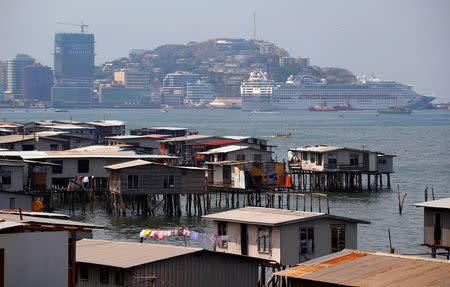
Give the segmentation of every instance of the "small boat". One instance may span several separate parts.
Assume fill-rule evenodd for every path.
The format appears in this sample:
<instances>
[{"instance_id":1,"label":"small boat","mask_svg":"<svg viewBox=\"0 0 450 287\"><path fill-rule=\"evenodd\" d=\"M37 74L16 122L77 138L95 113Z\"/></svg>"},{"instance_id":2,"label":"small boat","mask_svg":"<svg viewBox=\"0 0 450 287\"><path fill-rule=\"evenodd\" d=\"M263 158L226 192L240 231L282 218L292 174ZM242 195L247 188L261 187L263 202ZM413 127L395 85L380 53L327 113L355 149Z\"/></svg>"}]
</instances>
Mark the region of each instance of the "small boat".
<instances>
[{"instance_id":1,"label":"small boat","mask_svg":"<svg viewBox=\"0 0 450 287\"><path fill-rule=\"evenodd\" d=\"M411 114L411 110L407 108L395 106L392 106L385 110L378 110L378 113L381 114Z\"/></svg>"},{"instance_id":2,"label":"small boat","mask_svg":"<svg viewBox=\"0 0 450 287\"><path fill-rule=\"evenodd\" d=\"M279 133L274 136L278 138L286 137L290 137L291 135L291 133L283 134L285 133Z\"/></svg>"},{"instance_id":3,"label":"small boat","mask_svg":"<svg viewBox=\"0 0 450 287\"><path fill-rule=\"evenodd\" d=\"M329 108L322 102L324 101L319 101L318 105L313 107L311 107L307 108L311 111L338 111L338 109L334 108Z\"/></svg>"},{"instance_id":4,"label":"small boat","mask_svg":"<svg viewBox=\"0 0 450 287\"><path fill-rule=\"evenodd\" d=\"M344 102L344 104L334 106L332 107L338 110L345 111L358 110L360 111L364 109L360 108L355 108L350 105L348 101Z\"/></svg>"},{"instance_id":5,"label":"small boat","mask_svg":"<svg viewBox=\"0 0 450 287\"><path fill-rule=\"evenodd\" d=\"M163 108L159 110L161 111L159 112L163 112L166 113L169 111L167 109Z\"/></svg>"}]
</instances>

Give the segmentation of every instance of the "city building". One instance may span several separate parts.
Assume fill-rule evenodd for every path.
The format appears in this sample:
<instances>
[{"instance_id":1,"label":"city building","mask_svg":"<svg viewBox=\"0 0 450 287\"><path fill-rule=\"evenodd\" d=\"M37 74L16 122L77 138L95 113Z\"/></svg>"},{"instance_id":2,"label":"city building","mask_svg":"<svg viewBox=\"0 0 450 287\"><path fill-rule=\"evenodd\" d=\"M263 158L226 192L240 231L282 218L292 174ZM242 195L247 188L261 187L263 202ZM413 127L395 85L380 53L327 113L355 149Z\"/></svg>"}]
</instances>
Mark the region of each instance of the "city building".
<instances>
[{"instance_id":1,"label":"city building","mask_svg":"<svg viewBox=\"0 0 450 287\"><path fill-rule=\"evenodd\" d=\"M297 64L303 67L306 67L310 65L310 61L309 57L299 57L295 58L291 57L282 57L279 59L279 63L280 67L285 67L289 65L292 65Z\"/></svg>"},{"instance_id":2,"label":"city building","mask_svg":"<svg viewBox=\"0 0 450 287\"><path fill-rule=\"evenodd\" d=\"M51 102L51 88L53 85L53 72L50 67L44 66L38 63L35 63L31 65L24 67L23 78L24 94L24 98L31 101L36 100L43 102Z\"/></svg>"},{"instance_id":3,"label":"city building","mask_svg":"<svg viewBox=\"0 0 450 287\"><path fill-rule=\"evenodd\" d=\"M200 78L199 74L181 71L178 71L174 73L170 73L166 75L163 81L163 87L168 87L166 88L173 87L182 87L186 88L187 83L197 83L197 81L201 79Z\"/></svg>"},{"instance_id":4,"label":"city building","mask_svg":"<svg viewBox=\"0 0 450 287\"><path fill-rule=\"evenodd\" d=\"M54 107L88 107L91 105L92 95L92 87L74 86L54 86L51 90L51 95L52 103Z\"/></svg>"},{"instance_id":5,"label":"city building","mask_svg":"<svg viewBox=\"0 0 450 287\"><path fill-rule=\"evenodd\" d=\"M187 86L187 92L185 100L185 102L192 104L199 104L208 103L212 102L215 98L215 94L212 88L212 84L206 83L202 81L198 81L195 83L188 83Z\"/></svg>"},{"instance_id":6,"label":"city building","mask_svg":"<svg viewBox=\"0 0 450 287\"><path fill-rule=\"evenodd\" d=\"M114 72L114 80L117 84L121 84L128 88L143 88L148 89L149 85L150 78L150 74L147 72L140 72L136 69L132 69L128 68L126 69L122 69L118 72Z\"/></svg>"},{"instance_id":7,"label":"city building","mask_svg":"<svg viewBox=\"0 0 450 287\"><path fill-rule=\"evenodd\" d=\"M12 94L15 97L19 96L19 97L23 96L24 91L23 80L23 69L27 66L32 65L35 61L33 58L25 54L18 54L7 61L6 82L6 88L7 92Z\"/></svg>"},{"instance_id":8,"label":"city building","mask_svg":"<svg viewBox=\"0 0 450 287\"><path fill-rule=\"evenodd\" d=\"M55 36L54 59L54 67L55 85L64 86L81 85L91 87L94 79L94 34L74 33L57 33Z\"/></svg>"},{"instance_id":9,"label":"city building","mask_svg":"<svg viewBox=\"0 0 450 287\"><path fill-rule=\"evenodd\" d=\"M99 89L99 104L109 106L120 105L127 105L150 104L150 90L147 88L129 88L122 85L116 85L100 84Z\"/></svg>"},{"instance_id":10,"label":"city building","mask_svg":"<svg viewBox=\"0 0 450 287\"><path fill-rule=\"evenodd\" d=\"M6 88L6 63L2 61L0 61L0 93L3 93Z\"/></svg>"},{"instance_id":11,"label":"city building","mask_svg":"<svg viewBox=\"0 0 450 287\"><path fill-rule=\"evenodd\" d=\"M54 81L55 87L52 88L52 102L54 106L87 107L91 106L92 91L94 76L94 35L81 33L57 33L55 36L54 59Z\"/></svg>"}]
</instances>

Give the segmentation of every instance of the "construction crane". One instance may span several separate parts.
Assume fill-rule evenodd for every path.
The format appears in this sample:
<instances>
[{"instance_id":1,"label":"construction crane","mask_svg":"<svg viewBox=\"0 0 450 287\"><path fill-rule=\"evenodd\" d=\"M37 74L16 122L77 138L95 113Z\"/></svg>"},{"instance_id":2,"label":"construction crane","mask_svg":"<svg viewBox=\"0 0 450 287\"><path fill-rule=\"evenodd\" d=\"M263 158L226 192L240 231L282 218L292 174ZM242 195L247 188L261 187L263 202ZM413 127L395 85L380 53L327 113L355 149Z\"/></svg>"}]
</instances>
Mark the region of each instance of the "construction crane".
<instances>
[{"instance_id":1,"label":"construction crane","mask_svg":"<svg viewBox=\"0 0 450 287\"><path fill-rule=\"evenodd\" d=\"M83 22L80 24L67 23L63 22L57 22L57 24L66 25L73 26L77 26L81 28L81 33L85 33L85 28L88 28L89 26L85 24L83 24Z\"/></svg>"}]
</instances>

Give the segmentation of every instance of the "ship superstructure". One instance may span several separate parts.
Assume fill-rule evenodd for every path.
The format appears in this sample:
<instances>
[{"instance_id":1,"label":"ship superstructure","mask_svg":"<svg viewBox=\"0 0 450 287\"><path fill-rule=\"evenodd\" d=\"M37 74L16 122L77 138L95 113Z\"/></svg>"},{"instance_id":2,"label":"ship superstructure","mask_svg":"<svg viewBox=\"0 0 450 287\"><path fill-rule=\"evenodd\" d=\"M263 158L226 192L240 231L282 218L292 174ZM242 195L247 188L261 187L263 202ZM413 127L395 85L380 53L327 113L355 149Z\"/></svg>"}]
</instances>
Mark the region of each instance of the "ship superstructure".
<instances>
[{"instance_id":1,"label":"ship superstructure","mask_svg":"<svg viewBox=\"0 0 450 287\"><path fill-rule=\"evenodd\" d=\"M345 103L351 103L352 107L360 109L384 109L395 105L412 109L421 108L434 98L432 97L426 97L419 94L409 85L405 85L394 81L383 81L373 77L366 79L365 77L352 84L328 84L324 81L320 81L311 76L299 75L301 76L290 76L285 83L273 85L273 90L271 100L272 109L276 110L293 109L307 109L312 106L316 106L319 101L329 107L341 105ZM243 107L246 106L246 110L253 110L251 106L253 104L258 105L257 97L251 95L251 90L247 91L244 99L241 86L242 102ZM252 98L252 102L246 101ZM269 106L267 102L265 106ZM266 102L269 100L265 98Z\"/></svg>"},{"instance_id":2,"label":"ship superstructure","mask_svg":"<svg viewBox=\"0 0 450 287\"><path fill-rule=\"evenodd\" d=\"M242 106L242 110L247 111L269 111L273 110L273 91L274 83L267 78L267 73L260 71L252 71L247 81L242 82L241 87Z\"/></svg>"}]
</instances>

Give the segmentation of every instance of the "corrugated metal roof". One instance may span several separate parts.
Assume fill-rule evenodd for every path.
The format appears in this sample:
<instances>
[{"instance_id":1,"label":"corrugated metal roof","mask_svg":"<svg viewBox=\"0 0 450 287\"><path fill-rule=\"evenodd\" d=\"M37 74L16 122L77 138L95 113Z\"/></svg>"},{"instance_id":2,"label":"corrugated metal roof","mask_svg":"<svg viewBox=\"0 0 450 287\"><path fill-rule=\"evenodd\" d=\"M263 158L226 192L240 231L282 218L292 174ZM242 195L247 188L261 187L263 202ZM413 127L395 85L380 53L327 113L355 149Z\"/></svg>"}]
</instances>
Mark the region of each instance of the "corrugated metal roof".
<instances>
[{"instance_id":1,"label":"corrugated metal roof","mask_svg":"<svg viewBox=\"0 0 450 287\"><path fill-rule=\"evenodd\" d=\"M0 230L3 231L12 228L19 227L25 225L25 224L18 222L12 221L0 220Z\"/></svg>"},{"instance_id":2,"label":"corrugated metal roof","mask_svg":"<svg viewBox=\"0 0 450 287\"><path fill-rule=\"evenodd\" d=\"M187 169L196 170L207 170L207 169L195 167L183 166L173 166L161 164L143 160L132 160L134 161L130 161L107 166L103 167L107 169L117 170L134 167L150 165L154 165L166 167L171 168Z\"/></svg>"},{"instance_id":3,"label":"corrugated metal roof","mask_svg":"<svg viewBox=\"0 0 450 287\"><path fill-rule=\"evenodd\" d=\"M77 242L76 263L86 263L123 268L128 268L174 257L194 253L203 250L202 248L183 247L170 245L139 243L99 240L87 239L83 239Z\"/></svg>"},{"instance_id":4,"label":"corrugated metal roof","mask_svg":"<svg viewBox=\"0 0 450 287\"><path fill-rule=\"evenodd\" d=\"M446 209L450 209L450 198L445 198L443 199L442 199L430 201L419 203L414 204L415 206L420 207L437 208Z\"/></svg>"},{"instance_id":5,"label":"corrugated metal roof","mask_svg":"<svg viewBox=\"0 0 450 287\"><path fill-rule=\"evenodd\" d=\"M444 260L399 255L383 253L352 250L346 250L327 256L321 257L296 266L286 270L274 274L291 278L303 279L308 281L321 282L346 286L408 286L449 286L450 278L450 261Z\"/></svg>"},{"instance_id":6,"label":"corrugated metal roof","mask_svg":"<svg viewBox=\"0 0 450 287\"><path fill-rule=\"evenodd\" d=\"M146 135L143 135L143 137L152 138L166 138L171 137L170 135L154 134L150 134Z\"/></svg>"},{"instance_id":7,"label":"corrugated metal roof","mask_svg":"<svg viewBox=\"0 0 450 287\"><path fill-rule=\"evenodd\" d=\"M198 154L208 155L211 154L223 153L227 153L251 148L252 147L248 146L230 145L228 146L222 147L209 150L210 151L200 152ZM267 152L265 151L261 150L264 152Z\"/></svg>"},{"instance_id":8,"label":"corrugated metal roof","mask_svg":"<svg viewBox=\"0 0 450 287\"><path fill-rule=\"evenodd\" d=\"M27 223L37 225L46 225L58 227L68 227L89 228L104 228L104 227L92 224L76 221L65 219L54 218L23 215L21 220L19 214L5 214L0 214L0 218L9 221L13 221L23 223Z\"/></svg>"},{"instance_id":9,"label":"corrugated metal roof","mask_svg":"<svg viewBox=\"0 0 450 287\"><path fill-rule=\"evenodd\" d=\"M125 125L126 123L121 121L115 120L104 120L106 121L101 121L85 122L84 124L92 125L97 126L101 126L105 127L112 126L118 126Z\"/></svg>"},{"instance_id":10,"label":"corrugated metal roof","mask_svg":"<svg viewBox=\"0 0 450 287\"><path fill-rule=\"evenodd\" d=\"M239 141L233 140L217 140L219 141L202 142L198 143L188 144L189 145L201 145L216 146L228 144L235 143L239 143Z\"/></svg>"},{"instance_id":11,"label":"corrugated metal roof","mask_svg":"<svg viewBox=\"0 0 450 287\"><path fill-rule=\"evenodd\" d=\"M218 213L202 216L206 219L240 223L244 223L256 225L276 226L286 224L290 224L303 221L321 218L326 219L328 218L367 224L370 222L355 219L331 215L323 213L298 211L280 209L259 207L245 207Z\"/></svg>"},{"instance_id":12,"label":"corrugated metal roof","mask_svg":"<svg viewBox=\"0 0 450 287\"><path fill-rule=\"evenodd\" d=\"M162 142L173 142L186 141L202 139L211 138L214 136L202 135L188 135L180 137L175 137L168 139L159 141Z\"/></svg>"},{"instance_id":13,"label":"corrugated metal roof","mask_svg":"<svg viewBox=\"0 0 450 287\"><path fill-rule=\"evenodd\" d=\"M149 129L165 130L176 131L189 130L188 128L172 127L152 127Z\"/></svg>"}]
</instances>

